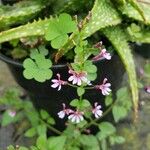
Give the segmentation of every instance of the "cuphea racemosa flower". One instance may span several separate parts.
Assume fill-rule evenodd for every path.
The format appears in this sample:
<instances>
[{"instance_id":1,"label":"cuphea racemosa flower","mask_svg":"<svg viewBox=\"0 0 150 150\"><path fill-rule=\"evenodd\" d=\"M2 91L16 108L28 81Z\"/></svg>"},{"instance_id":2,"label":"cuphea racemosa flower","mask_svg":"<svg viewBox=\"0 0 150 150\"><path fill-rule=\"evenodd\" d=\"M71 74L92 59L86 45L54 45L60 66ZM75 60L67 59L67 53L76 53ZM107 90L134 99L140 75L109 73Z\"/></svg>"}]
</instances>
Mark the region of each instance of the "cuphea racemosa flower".
<instances>
[{"instance_id":1,"label":"cuphea racemosa flower","mask_svg":"<svg viewBox=\"0 0 150 150\"><path fill-rule=\"evenodd\" d=\"M66 115L68 115L74 111L70 109L66 109L66 106L63 102L62 106L63 104L63 110L62 110L59 112L58 113L59 118L63 119L65 116Z\"/></svg>"},{"instance_id":2,"label":"cuphea racemosa flower","mask_svg":"<svg viewBox=\"0 0 150 150\"><path fill-rule=\"evenodd\" d=\"M93 107L92 112L94 114L95 118L100 118L101 117L103 112L102 113L101 107L102 109L101 105L98 105L97 101L94 105L94 109Z\"/></svg>"},{"instance_id":3,"label":"cuphea racemosa flower","mask_svg":"<svg viewBox=\"0 0 150 150\"><path fill-rule=\"evenodd\" d=\"M58 91L61 90L61 86L64 85L68 84L67 83L67 82L60 79L60 74L57 74L58 79L52 79L53 84L50 86L53 88L57 88L58 86Z\"/></svg>"},{"instance_id":4,"label":"cuphea racemosa flower","mask_svg":"<svg viewBox=\"0 0 150 150\"><path fill-rule=\"evenodd\" d=\"M107 78L106 78L102 81L104 82L100 85L96 85L95 87L96 89L101 90L102 94L105 95L109 95L111 91L110 86L111 88L111 84L109 83L107 83Z\"/></svg>"}]
</instances>

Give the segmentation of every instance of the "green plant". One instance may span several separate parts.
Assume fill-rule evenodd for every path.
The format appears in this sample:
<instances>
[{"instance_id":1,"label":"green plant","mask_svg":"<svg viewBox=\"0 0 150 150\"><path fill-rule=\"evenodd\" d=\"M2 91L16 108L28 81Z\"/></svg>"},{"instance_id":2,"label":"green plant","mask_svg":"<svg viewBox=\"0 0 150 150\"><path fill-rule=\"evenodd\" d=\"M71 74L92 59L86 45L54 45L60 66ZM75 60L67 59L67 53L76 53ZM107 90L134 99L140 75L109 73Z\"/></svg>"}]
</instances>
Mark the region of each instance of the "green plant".
<instances>
[{"instance_id":1,"label":"green plant","mask_svg":"<svg viewBox=\"0 0 150 150\"><path fill-rule=\"evenodd\" d=\"M71 149L77 150L81 149L91 149L95 150L100 148L104 150L107 148L108 144L112 145L116 143L120 143L124 142L124 139L116 134L117 130L110 122L106 121L101 122L100 120L112 110L112 112L115 122L117 122L125 117L131 108L131 103L128 90L124 88L118 91L116 100L114 102L111 96L106 98L105 104L108 108L103 114L101 107L98 103L92 104L88 100L83 98L84 94L91 89L95 89L100 90L103 95L109 95L111 91L110 86L112 85L107 80L107 78L104 79L102 84L92 85L91 82L95 80L97 76L97 68L93 62L102 59L111 60L111 54L105 50L109 50L109 46L116 50L122 61L128 74L129 78L133 102L135 115L137 118L138 102L138 93L135 67L129 42L150 43L150 6L143 0L117 0L115 1L117 5L115 6L113 0L95 0L92 10L88 13L83 11L73 18L68 14L63 12L69 12L71 15L75 10L68 10L68 7L80 9L84 8L84 3L81 3L77 0L72 0L72 2L68 1L62 2L58 7L53 6L55 14L51 15L49 18L39 19L30 23L9 29L0 33L0 43L9 42L13 48L19 47L27 49L27 55L31 58L24 58L24 70L23 74L28 79L34 79L39 82L43 82L50 79L52 76L51 66L52 68L52 62L58 62L63 57L68 62L67 58L71 58L71 63L68 64L68 68L70 76L67 81L62 80L59 72L57 75L57 79L52 79L53 84L50 86L53 88L58 88L58 92L64 86L68 86L76 88L78 97L77 99L70 100L70 108L66 108L66 104L63 104L63 110L58 113L59 118L63 119L66 115L68 118L68 126L63 132L59 131L53 127L55 123L54 119L44 110L37 112L33 109L31 104L23 102L23 105L17 107L18 102L13 106L17 113L23 112L24 116L20 115L19 119L11 119L9 118L17 115L14 114L7 110L3 115L2 124L5 125L13 121L19 121L20 118L27 118L31 124L31 128L26 132L26 136L31 137L36 135L38 136L36 144L30 148L31 150L44 149L56 150ZM88 130L91 126L95 126L99 129L96 136L88 135ZM46 135L47 129L49 129L60 136L48 137ZM104 46L100 41L104 36L109 44ZM10 18L10 25L18 22L19 17L26 18L25 17L18 16L14 22ZM88 11L91 7L91 2L86 7ZM40 10L44 7L40 0ZM16 149L12 146L9 146L9 150ZM56 5L60 2L59 0L53 3ZM36 44L33 44L31 39L34 39ZM29 148L19 147L20 150ZM94 114L96 119L92 119ZM26 14L30 13L25 10Z\"/></svg>"},{"instance_id":2,"label":"green plant","mask_svg":"<svg viewBox=\"0 0 150 150\"><path fill-rule=\"evenodd\" d=\"M11 89L7 91L0 99L0 104L3 105L9 106L3 113L1 123L2 126L6 126L11 123L16 123L21 125L24 121L25 125L20 128L20 126L16 132L17 136L24 136L29 138L36 137L36 141L34 145L29 147L18 146L15 148L14 146L10 146L6 149L11 150L17 150L15 149L24 150L39 150L37 149L44 150L48 150L55 149L64 150L76 149L74 150L85 149L90 149L97 150L101 149L103 150L115 144L122 144L125 140L123 137L118 135L116 127L108 121L101 121L102 118L112 111L114 118L122 119L127 116L130 109L127 109L128 112L121 111L122 116L118 113L114 114L113 109L115 105L121 105L123 109L130 108L131 103L129 93L125 87L118 90L116 100L112 99L111 95L105 99L106 107L108 108L104 112L102 117L93 119L90 113L85 114L87 121L85 120L78 123L78 124L69 122L68 120L68 124L66 128L63 132L55 128L55 121L49 113L44 110L40 110L39 112L35 109L30 101L20 99L19 95L21 95L17 89ZM82 103L77 100L74 100L69 104L74 107L80 107L80 110L89 109L92 105L86 100L82 100ZM92 135L89 131L91 126L95 126L98 127L96 135ZM54 136L47 137L46 133L48 130L56 134L52 135ZM78 92L78 94L82 96L83 92ZM24 133L24 135L21 134Z\"/></svg>"},{"instance_id":3,"label":"green plant","mask_svg":"<svg viewBox=\"0 0 150 150\"><path fill-rule=\"evenodd\" d=\"M113 1L109 0L109 1L104 0L100 1L101 0L96 0L93 8L91 12L91 16L90 19L88 15L82 23L80 22L82 25L81 29L82 39L84 39L90 36L94 33L98 31L106 36L110 41L121 57L129 76L131 89L132 91L134 107L136 112L138 106L137 103L138 99L138 95L136 77L134 63L132 57L130 48L128 45L128 41L150 43L149 36L150 31L149 28L149 24L150 20L149 16L149 4L143 0L139 1L131 0L123 0L117 1L117 7L113 6ZM48 34L51 29L50 24L56 19L44 19L46 20L41 20L22 26L5 31L0 33L0 43L17 39L24 37L37 36L44 36ZM55 58L56 61L63 55L75 46L74 45L78 39L78 33L73 33L67 41L67 35L62 36L56 44L52 41L52 46L56 48L60 48ZM67 11L68 7L66 6L73 6L73 8L78 8L78 4L79 4L77 0L73 0L72 2L65 2L61 5L59 5L59 10L61 6L63 11ZM136 19L136 26L139 28L137 32L132 28L134 28L132 24ZM80 6L83 7L83 5L81 2ZM31 32L33 28L34 28L34 32ZM122 44L120 47L120 40ZM90 8L91 3L88 7ZM52 37L51 38L48 40L52 40ZM55 5L59 3L56 2ZM116 38L113 37L118 37Z\"/></svg>"}]
</instances>

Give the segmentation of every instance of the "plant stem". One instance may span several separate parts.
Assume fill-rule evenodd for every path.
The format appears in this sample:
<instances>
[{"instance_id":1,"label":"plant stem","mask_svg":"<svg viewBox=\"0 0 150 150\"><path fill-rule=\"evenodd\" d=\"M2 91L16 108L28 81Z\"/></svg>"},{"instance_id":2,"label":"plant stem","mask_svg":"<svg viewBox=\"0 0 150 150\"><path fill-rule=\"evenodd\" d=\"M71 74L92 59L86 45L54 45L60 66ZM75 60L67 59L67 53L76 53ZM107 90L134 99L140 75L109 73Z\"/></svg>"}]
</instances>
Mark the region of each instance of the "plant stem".
<instances>
[{"instance_id":1,"label":"plant stem","mask_svg":"<svg viewBox=\"0 0 150 150\"><path fill-rule=\"evenodd\" d=\"M63 133L61 132L47 123L41 119L39 120L46 125L50 130L59 135L61 135Z\"/></svg>"}]
</instances>

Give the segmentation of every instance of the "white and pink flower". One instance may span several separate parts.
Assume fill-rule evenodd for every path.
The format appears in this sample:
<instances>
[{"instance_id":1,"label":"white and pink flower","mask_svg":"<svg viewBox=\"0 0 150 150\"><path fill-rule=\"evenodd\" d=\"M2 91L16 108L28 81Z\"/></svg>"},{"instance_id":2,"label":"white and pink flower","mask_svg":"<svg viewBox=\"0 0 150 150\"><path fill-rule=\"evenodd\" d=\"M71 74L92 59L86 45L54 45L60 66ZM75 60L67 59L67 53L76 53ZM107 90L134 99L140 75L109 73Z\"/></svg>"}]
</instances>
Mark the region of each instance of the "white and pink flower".
<instances>
[{"instance_id":1,"label":"white and pink flower","mask_svg":"<svg viewBox=\"0 0 150 150\"><path fill-rule=\"evenodd\" d=\"M101 90L102 94L105 95L109 95L111 91L110 86L111 88L111 84L109 83L107 83L107 78L106 78L102 81L104 82L100 85L96 85L95 87L96 89Z\"/></svg>"},{"instance_id":2,"label":"white and pink flower","mask_svg":"<svg viewBox=\"0 0 150 150\"><path fill-rule=\"evenodd\" d=\"M94 104L94 108L92 110L93 115L94 113L95 118L100 118L102 115L103 111L100 109L102 108L100 104L99 106L97 102Z\"/></svg>"},{"instance_id":3,"label":"white and pink flower","mask_svg":"<svg viewBox=\"0 0 150 150\"><path fill-rule=\"evenodd\" d=\"M65 115L69 115L69 114L74 112L74 111L70 109L66 109L66 106L63 102L62 106L63 104L63 110L59 112L58 113L59 118L63 119L65 116Z\"/></svg>"},{"instance_id":4,"label":"white and pink flower","mask_svg":"<svg viewBox=\"0 0 150 150\"><path fill-rule=\"evenodd\" d=\"M89 84L89 82L86 76L88 75L84 72L76 72L71 69L69 69L69 74L73 74L68 78L68 82L69 80L71 82L72 80L72 84L77 84L79 86L83 84L81 83L85 83Z\"/></svg>"},{"instance_id":5,"label":"white and pink flower","mask_svg":"<svg viewBox=\"0 0 150 150\"><path fill-rule=\"evenodd\" d=\"M16 111L12 110L9 110L8 113L9 116L13 118L14 117L16 116Z\"/></svg>"},{"instance_id":6,"label":"white and pink flower","mask_svg":"<svg viewBox=\"0 0 150 150\"><path fill-rule=\"evenodd\" d=\"M102 49L100 53L91 59L94 61L97 61L102 59L105 58L105 59L110 60L111 58L110 52L109 54L106 50L107 49Z\"/></svg>"},{"instance_id":7,"label":"white and pink flower","mask_svg":"<svg viewBox=\"0 0 150 150\"><path fill-rule=\"evenodd\" d=\"M50 86L53 88L57 88L58 86L58 91L61 90L61 86L64 85L68 84L67 83L67 82L60 79L60 74L57 74L58 79L52 79L53 84Z\"/></svg>"},{"instance_id":8,"label":"white and pink flower","mask_svg":"<svg viewBox=\"0 0 150 150\"><path fill-rule=\"evenodd\" d=\"M145 87L145 91L150 94L150 86L146 86L148 87Z\"/></svg>"},{"instance_id":9,"label":"white and pink flower","mask_svg":"<svg viewBox=\"0 0 150 150\"><path fill-rule=\"evenodd\" d=\"M84 113L77 110L77 111L74 112L70 115L68 117L69 120L74 123L79 123L84 120L83 113L84 115Z\"/></svg>"}]
</instances>

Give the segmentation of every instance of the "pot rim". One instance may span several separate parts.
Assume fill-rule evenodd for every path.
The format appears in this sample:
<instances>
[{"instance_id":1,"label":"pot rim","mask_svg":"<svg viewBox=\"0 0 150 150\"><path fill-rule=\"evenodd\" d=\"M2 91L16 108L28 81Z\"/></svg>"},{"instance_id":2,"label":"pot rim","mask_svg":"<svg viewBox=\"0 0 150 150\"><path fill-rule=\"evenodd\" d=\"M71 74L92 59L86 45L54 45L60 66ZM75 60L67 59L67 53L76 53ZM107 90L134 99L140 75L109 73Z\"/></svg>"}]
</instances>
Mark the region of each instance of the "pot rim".
<instances>
[{"instance_id":1,"label":"pot rim","mask_svg":"<svg viewBox=\"0 0 150 150\"><path fill-rule=\"evenodd\" d=\"M23 63L20 62L12 59L13 58L10 58L5 55L1 53L0 54L0 60L4 61L6 63L14 65L18 67L23 68ZM53 64L51 68L58 68L67 67L67 64L55 64L57 65Z\"/></svg>"},{"instance_id":2,"label":"pot rim","mask_svg":"<svg viewBox=\"0 0 150 150\"><path fill-rule=\"evenodd\" d=\"M11 59L13 58L8 57L5 55L1 53L0 54L0 60L4 61L5 63L14 65L18 67L23 68L23 63L16 60ZM53 64L51 68L55 69L56 68L63 68L68 67L67 64L68 63L64 64ZM93 61L93 63L97 63L100 62L105 61L105 58L102 58L96 61ZM114 54L111 55L114 56Z\"/></svg>"}]
</instances>

